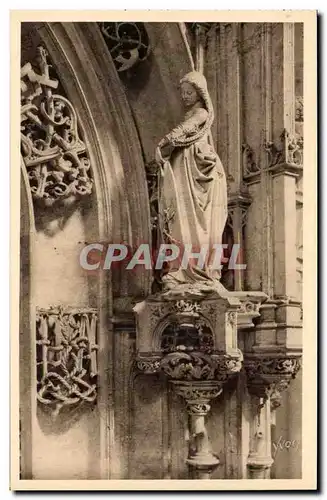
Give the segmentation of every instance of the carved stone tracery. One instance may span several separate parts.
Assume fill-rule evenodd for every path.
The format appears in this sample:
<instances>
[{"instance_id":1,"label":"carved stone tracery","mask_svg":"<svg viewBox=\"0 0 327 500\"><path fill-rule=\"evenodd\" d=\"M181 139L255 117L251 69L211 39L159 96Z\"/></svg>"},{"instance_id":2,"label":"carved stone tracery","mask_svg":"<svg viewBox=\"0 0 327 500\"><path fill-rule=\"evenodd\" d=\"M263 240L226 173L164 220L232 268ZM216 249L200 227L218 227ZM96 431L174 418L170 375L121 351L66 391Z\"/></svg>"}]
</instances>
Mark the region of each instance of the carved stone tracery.
<instances>
[{"instance_id":1,"label":"carved stone tracery","mask_svg":"<svg viewBox=\"0 0 327 500\"><path fill-rule=\"evenodd\" d=\"M46 206L50 206L61 200L73 200L92 193L93 181L90 176L90 162L84 142L80 138L77 115L73 106L69 100L60 94L54 94L53 90L58 88L59 81L49 75L51 66L48 62L46 50L42 47L38 47L38 72L34 69L31 63L26 63L21 69L21 149L29 180L33 199L40 201Z\"/></svg>"},{"instance_id":2,"label":"carved stone tracery","mask_svg":"<svg viewBox=\"0 0 327 500\"><path fill-rule=\"evenodd\" d=\"M55 418L63 407L79 405L86 402L91 403L95 401L97 396L97 386L96 382L97 372L97 351L98 347L96 343L97 327L97 313L95 309L85 308L79 308L75 309L58 307L59 308L38 309L36 317L37 373L37 398L40 403L51 409L52 414Z\"/></svg>"},{"instance_id":3,"label":"carved stone tracery","mask_svg":"<svg viewBox=\"0 0 327 500\"><path fill-rule=\"evenodd\" d=\"M150 44L148 35L144 25L144 23L134 22L100 22L100 28L118 72L124 72L130 69L138 63L143 61L148 57L150 50Z\"/></svg>"}]
</instances>

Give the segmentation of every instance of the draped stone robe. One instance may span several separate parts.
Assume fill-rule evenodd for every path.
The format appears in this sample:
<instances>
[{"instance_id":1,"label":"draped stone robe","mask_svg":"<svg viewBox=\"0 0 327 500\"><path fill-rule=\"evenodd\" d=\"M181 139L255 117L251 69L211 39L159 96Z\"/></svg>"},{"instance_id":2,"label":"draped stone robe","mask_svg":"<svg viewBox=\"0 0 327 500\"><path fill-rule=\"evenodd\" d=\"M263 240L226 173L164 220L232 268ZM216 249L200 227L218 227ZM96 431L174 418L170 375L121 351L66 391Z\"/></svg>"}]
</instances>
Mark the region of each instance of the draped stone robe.
<instances>
[{"instance_id":1,"label":"draped stone robe","mask_svg":"<svg viewBox=\"0 0 327 500\"><path fill-rule=\"evenodd\" d=\"M168 285L202 282L220 279L220 271L210 267L215 256L214 244L221 244L223 232L227 216L227 200L226 179L221 162L210 141L210 130L198 139L184 147L175 147L169 156L163 157L164 161L160 185L159 210L162 221L165 213L173 217L168 221L169 234L165 241L180 246L180 256L182 257L186 245L190 245L193 252L200 252L202 245L209 245L204 265L201 270L195 261L191 261L187 269L180 269L181 258L172 262L168 273L164 276L163 281ZM201 130L208 117L208 112L203 108L197 108L186 113L184 121L167 135L167 140L174 145L174 138L190 138Z\"/></svg>"}]
</instances>

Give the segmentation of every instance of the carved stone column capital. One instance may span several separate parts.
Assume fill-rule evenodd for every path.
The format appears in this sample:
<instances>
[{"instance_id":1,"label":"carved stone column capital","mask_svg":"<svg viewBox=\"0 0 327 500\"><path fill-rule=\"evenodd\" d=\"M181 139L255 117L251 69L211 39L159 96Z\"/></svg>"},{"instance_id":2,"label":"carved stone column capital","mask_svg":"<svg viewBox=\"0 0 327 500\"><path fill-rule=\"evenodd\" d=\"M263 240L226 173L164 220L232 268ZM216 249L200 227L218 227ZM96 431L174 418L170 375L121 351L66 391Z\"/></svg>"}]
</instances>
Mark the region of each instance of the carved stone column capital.
<instances>
[{"instance_id":1,"label":"carved stone column capital","mask_svg":"<svg viewBox=\"0 0 327 500\"><path fill-rule=\"evenodd\" d=\"M209 402L220 395L222 391L222 384L218 381L191 381L171 380L171 384L173 385L175 392L185 400L187 404L187 409L190 414L203 415L205 416L210 410Z\"/></svg>"}]
</instances>

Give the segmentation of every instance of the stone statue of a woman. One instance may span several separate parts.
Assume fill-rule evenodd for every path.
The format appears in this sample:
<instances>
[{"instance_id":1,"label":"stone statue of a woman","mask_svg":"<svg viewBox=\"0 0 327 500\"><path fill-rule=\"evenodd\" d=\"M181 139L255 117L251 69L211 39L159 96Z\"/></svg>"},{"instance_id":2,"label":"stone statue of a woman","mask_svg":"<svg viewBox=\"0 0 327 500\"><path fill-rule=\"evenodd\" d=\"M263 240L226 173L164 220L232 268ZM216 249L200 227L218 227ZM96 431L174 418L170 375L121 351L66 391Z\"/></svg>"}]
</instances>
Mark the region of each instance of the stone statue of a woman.
<instances>
[{"instance_id":1,"label":"stone statue of a woman","mask_svg":"<svg viewBox=\"0 0 327 500\"><path fill-rule=\"evenodd\" d=\"M159 216L161 223L163 242L178 245L181 256L186 248L198 253L207 245L208 249L203 266L193 260L186 269L181 268L181 260L171 262L167 273L162 278L164 289L175 289L182 285L183 287L192 285L211 285L220 278L220 270L212 266L216 252L215 245L220 245L227 216L227 197L226 178L222 164L212 144L210 130L214 117L212 102L208 93L205 77L199 72L194 71L185 75L181 81L181 96L186 113L183 121L159 142L156 152L156 158L161 167L161 175L159 183Z\"/></svg>"}]
</instances>

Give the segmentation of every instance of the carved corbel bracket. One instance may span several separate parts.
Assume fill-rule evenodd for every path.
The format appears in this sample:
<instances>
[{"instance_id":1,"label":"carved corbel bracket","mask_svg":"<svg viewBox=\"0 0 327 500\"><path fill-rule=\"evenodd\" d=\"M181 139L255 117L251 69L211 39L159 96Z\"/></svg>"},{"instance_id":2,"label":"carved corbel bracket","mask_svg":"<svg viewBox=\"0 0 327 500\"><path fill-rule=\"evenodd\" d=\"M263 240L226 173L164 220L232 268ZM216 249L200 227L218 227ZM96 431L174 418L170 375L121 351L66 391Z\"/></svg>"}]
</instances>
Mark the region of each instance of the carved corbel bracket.
<instances>
[{"instance_id":1,"label":"carved corbel bracket","mask_svg":"<svg viewBox=\"0 0 327 500\"><path fill-rule=\"evenodd\" d=\"M184 399L189 417L189 434L191 438L189 449L189 456L186 462L191 468L192 477L199 479L210 479L210 475L219 464L219 458L212 452L205 422L205 418L210 410L210 401L222 393L224 384L241 370L243 357L241 351L229 355L216 352L210 354L194 351L187 351L184 345L177 352L171 352L163 356L160 361L159 356L140 357L136 359L137 369L146 374L163 373L169 380L175 392Z\"/></svg>"},{"instance_id":2,"label":"carved corbel bracket","mask_svg":"<svg viewBox=\"0 0 327 500\"><path fill-rule=\"evenodd\" d=\"M179 290L175 293L171 291L150 296L145 300L136 304L133 309L136 317L136 349L139 355L157 354L175 351L176 347L185 345L187 349L205 352L217 351L222 352L231 352L237 350L237 313L241 305L240 300L229 293L221 286L221 290L207 288L205 291L189 287L183 291Z\"/></svg>"},{"instance_id":3,"label":"carved corbel bracket","mask_svg":"<svg viewBox=\"0 0 327 500\"><path fill-rule=\"evenodd\" d=\"M259 357L251 357L247 355L244 361L244 365L247 375L249 393L254 395L263 400L267 400L274 392L284 390L287 388L291 380L295 378L301 366L301 364L299 356L283 355L273 354L269 355L266 353Z\"/></svg>"},{"instance_id":4,"label":"carved corbel bracket","mask_svg":"<svg viewBox=\"0 0 327 500\"><path fill-rule=\"evenodd\" d=\"M241 370L243 357L237 346L237 316L241 303L237 298L230 296L223 296L216 291L212 294L205 296L195 294L189 290L186 294L153 297L135 306L137 329L137 356L135 362L137 370L147 374L159 373L168 378L177 394L184 398L189 418L189 428L191 439L187 463L190 467L194 478L207 479L220 462L210 449L208 434L205 425L205 417L210 409L209 401L222 393L224 384Z\"/></svg>"},{"instance_id":5,"label":"carved corbel bracket","mask_svg":"<svg viewBox=\"0 0 327 500\"><path fill-rule=\"evenodd\" d=\"M210 409L209 402L221 394L225 382L241 370L243 357L239 351L233 355L214 353L210 355L197 352L186 353L182 352L168 354L161 360L161 368L173 385L174 389L178 395L182 396L186 403L187 411L189 415L189 432L191 439L187 463L191 468L193 476L198 479L210 479L210 475L219 464L219 459L211 450L208 434L205 423L205 418Z\"/></svg>"}]
</instances>

